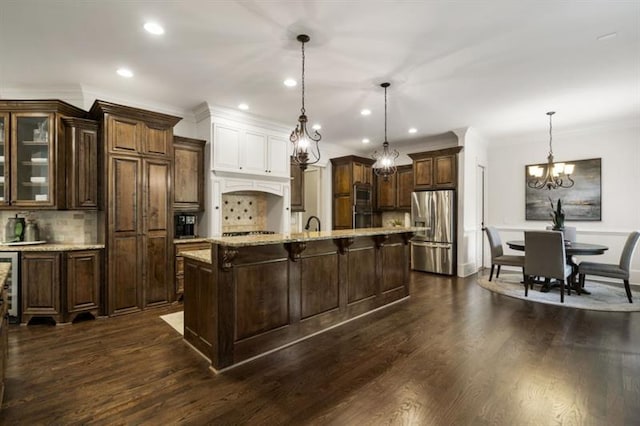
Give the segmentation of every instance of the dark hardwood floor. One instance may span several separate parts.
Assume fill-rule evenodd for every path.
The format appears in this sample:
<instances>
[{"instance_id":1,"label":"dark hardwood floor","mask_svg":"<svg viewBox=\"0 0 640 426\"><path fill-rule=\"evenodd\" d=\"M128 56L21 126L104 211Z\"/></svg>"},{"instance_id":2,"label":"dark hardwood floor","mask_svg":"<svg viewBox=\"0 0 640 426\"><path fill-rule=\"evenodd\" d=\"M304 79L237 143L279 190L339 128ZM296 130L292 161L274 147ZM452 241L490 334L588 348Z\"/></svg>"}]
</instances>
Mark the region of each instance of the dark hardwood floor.
<instances>
[{"instance_id":1,"label":"dark hardwood floor","mask_svg":"<svg viewBox=\"0 0 640 426\"><path fill-rule=\"evenodd\" d=\"M208 363L183 343L181 336L158 317L181 306L57 327L42 325L10 327L6 390L0 424L224 424L313 424L522 425L527 424L640 425L640 313L612 313L578 310L538 304L494 294L476 285L475 278L451 279L413 272L411 299L216 376L208 368Z\"/></svg>"}]
</instances>

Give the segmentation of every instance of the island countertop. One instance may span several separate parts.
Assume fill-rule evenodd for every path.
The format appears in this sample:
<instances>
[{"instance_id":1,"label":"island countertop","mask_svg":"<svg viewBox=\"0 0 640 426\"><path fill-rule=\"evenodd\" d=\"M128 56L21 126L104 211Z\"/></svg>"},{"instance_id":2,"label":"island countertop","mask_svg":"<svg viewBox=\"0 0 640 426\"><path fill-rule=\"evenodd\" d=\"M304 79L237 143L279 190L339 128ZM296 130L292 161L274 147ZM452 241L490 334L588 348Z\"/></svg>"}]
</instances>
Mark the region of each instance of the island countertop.
<instances>
[{"instance_id":1,"label":"island countertop","mask_svg":"<svg viewBox=\"0 0 640 426\"><path fill-rule=\"evenodd\" d=\"M251 235L228 237L213 237L208 239L209 242L221 245L233 247L254 246L283 243L300 242L332 239L395 234L404 233L411 233L427 229L422 227L379 227L377 228L367 228L340 230L313 232L307 232L283 234L273 234Z\"/></svg>"}]
</instances>

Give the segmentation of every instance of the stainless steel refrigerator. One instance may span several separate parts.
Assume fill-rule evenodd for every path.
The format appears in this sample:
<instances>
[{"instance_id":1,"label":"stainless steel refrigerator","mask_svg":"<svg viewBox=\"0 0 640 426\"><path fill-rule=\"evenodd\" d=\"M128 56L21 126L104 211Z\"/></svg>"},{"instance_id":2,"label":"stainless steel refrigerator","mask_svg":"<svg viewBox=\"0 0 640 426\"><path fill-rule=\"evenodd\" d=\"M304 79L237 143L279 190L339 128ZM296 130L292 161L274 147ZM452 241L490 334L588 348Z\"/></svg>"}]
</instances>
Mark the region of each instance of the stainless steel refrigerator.
<instances>
[{"instance_id":1,"label":"stainless steel refrigerator","mask_svg":"<svg viewBox=\"0 0 640 426\"><path fill-rule=\"evenodd\" d=\"M413 226L427 228L423 231L417 232L415 236L411 241L411 266L415 270L450 275L454 274L456 264L455 223L456 213L455 190L437 190L435 191L421 191L412 193L412 199L411 218Z\"/></svg>"}]
</instances>

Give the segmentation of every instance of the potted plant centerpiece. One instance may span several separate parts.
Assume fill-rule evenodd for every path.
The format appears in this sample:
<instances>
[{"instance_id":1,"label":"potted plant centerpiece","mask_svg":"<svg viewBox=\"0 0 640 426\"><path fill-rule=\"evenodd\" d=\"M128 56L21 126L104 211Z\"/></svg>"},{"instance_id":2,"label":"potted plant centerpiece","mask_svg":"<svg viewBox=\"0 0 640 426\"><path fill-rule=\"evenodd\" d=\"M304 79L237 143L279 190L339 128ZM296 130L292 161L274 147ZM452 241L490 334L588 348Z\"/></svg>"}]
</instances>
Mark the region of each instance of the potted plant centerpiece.
<instances>
[{"instance_id":1,"label":"potted plant centerpiece","mask_svg":"<svg viewBox=\"0 0 640 426\"><path fill-rule=\"evenodd\" d=\"M551 210L550 216L552 217L552 221L553 225L552 229L555 230L563 231L564 229L565 215L562 206L561 199L558 199L557 204L554 208L554 202L549 198L551 206L552 212Z\"/></svg>"}]
</instances>

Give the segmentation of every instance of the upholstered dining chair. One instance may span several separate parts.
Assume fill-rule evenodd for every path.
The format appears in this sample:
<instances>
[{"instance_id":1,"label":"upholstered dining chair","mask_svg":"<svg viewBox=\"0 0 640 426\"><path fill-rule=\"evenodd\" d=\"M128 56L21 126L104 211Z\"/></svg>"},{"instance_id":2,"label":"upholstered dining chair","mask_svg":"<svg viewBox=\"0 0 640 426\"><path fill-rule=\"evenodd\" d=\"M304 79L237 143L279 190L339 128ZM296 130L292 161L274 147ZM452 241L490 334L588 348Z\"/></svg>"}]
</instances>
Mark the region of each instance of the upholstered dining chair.
<instances>
[{"instance_id":1,"label":"upholstered dining chair","mask_svg":"<svg viewBox=\"0 0 640 426\"><path fill-rule=\"evenodd\" d=\"M496 276L497 279L499 276L501 265L519 267L524 269L524 256L518 255L505 255L503 251L502 243L498 232L496 228L488 225L485 229L488 239L491 251L491 268L489 280L491 282L493 275L495 266L498 265Z\"/></svg>"},{"instance_id":2,"label":"upholstered dining chair","mask_svg":"<svg viewBox=\"0 0 640 426\"><path fill-rule=\"evenodd\" d=\"M528 296L528 290L530 286L532 287L534 277L543 277L549 279L557 279L560 283L560 288L561 302L564 303L564 293L565 281L572 273L572 267L566 263L566 255L562 232L556 231L525 231L525 263L524 267L525 283L525 296ZM568 287L568 294L570 294L570 287Z\"/></svg>"},{"instance_id":3,"label":"upholstered dining chair","mask_svg":"<svg viewBox=\"0 0 640 426\"><path fill-rule=\"evenodd\" d=\"M618 264L608 264L593 262L581 262L578 267L580 288L584 285L585 275L593 275L611 278L622 279L624 283L625 289L629 303L633 303L629 280L630 274L630 266L633 253L640 238L640 232L634 231L629 234L624 247Z\"/></svg>"}]
</instances>

